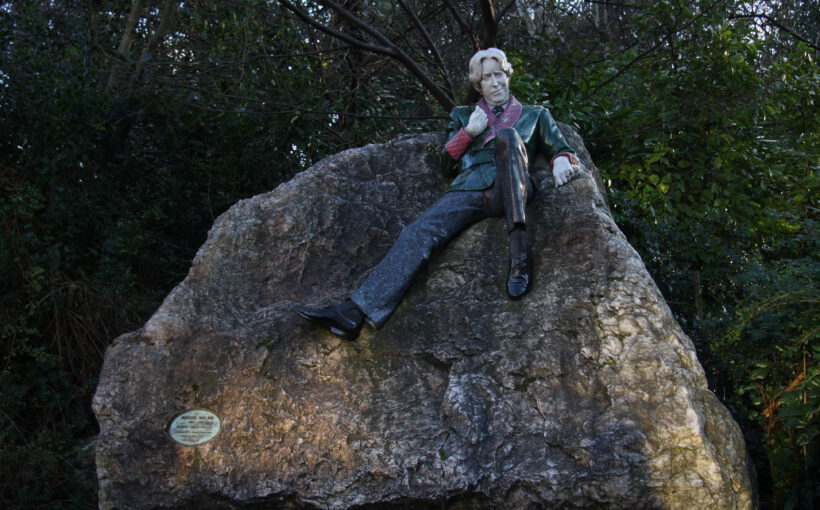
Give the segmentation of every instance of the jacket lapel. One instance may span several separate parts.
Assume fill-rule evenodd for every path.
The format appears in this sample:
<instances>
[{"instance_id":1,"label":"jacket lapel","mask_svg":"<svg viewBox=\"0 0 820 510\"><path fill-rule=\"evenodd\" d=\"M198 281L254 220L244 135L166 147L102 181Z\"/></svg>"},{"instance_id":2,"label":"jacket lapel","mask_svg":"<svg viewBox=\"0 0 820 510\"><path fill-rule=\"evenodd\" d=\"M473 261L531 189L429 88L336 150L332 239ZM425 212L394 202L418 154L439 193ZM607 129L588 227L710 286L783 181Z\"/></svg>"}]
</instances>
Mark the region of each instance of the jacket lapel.
<instances>
[{"instance_id":1,"label":"jacket lapel","mask_svg":"<svg viewBox=\"0 0 820 510\"><path fill-rule=\"evenodd\" d=\"M498 130L509 127L513 127L520 117L522 112L522 105L512 96L510 96L509 104L505 110L500 115L496 116L492 111L489 106L483 98L479 101L478 106L487 114L488 120L488 127L489 131L482 144L482 147L494 139Z\"/></svg>"}]
</instances>

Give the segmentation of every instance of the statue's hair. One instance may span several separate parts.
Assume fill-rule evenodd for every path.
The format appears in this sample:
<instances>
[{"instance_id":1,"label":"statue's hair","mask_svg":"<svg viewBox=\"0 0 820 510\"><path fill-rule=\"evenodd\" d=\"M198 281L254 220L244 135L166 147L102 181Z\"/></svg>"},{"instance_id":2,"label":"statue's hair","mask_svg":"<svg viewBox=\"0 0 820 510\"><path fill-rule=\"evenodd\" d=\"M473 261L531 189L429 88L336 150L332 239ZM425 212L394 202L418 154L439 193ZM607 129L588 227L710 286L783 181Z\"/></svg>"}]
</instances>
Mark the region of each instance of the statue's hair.
<instances>
[{"instance_id":1,"label":"statue's hair","mask_svg":"<svg viewBox=\"0 0 820 510\"><path fill-rule=\"evenodd\" d=\"M482 63L485 59L490 58L494 59L498 62L501 69L508 77L512 75L513 69L504 52L497 48L489 48L479 51L473 55L469 62L469 81L476 90L481 91L480 85L482 77Z\"/></svg>"}]
</instances>

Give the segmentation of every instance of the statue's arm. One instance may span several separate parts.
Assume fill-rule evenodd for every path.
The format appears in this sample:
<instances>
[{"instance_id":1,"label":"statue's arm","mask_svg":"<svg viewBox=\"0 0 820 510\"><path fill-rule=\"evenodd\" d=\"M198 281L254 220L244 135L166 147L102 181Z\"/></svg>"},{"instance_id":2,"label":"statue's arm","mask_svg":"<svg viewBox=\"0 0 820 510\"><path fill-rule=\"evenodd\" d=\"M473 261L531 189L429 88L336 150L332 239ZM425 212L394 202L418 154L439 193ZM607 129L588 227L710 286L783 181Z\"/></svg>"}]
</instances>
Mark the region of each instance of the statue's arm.
<instances>
[{"instance_id":1,"label":"statue's arm","mask_svg":"<svg viewBox=\"0 0 820 510\"><path fill-rule=\"evenodd\" d=\"M563 153L575 155L574 151L567 143L548 109L544 108L541 111L538 122L538 129L541 143L544 154L547 158L552 159Z\"/></svg>"},{"instance_id":2,"label":"statue's arm","mask_svg":"<svg viewBox=\"0 0 820 510\"><path fill-rule=\"evenodd\" d=\"M467 132L463 113L461 107L455 107L450 113L451 119L448 130L448 140L441 152L441 171L450 178L457 173L458 162L467 150L472 142L474 138Z\"/></svg>"},{"instance_id":3,"label":"statue's arm","mask_svg":"<svg viewBox=\"0 0 820 510\"><path fill-rule=\"evenodd\" d=\"M579 170L579 162L574 151L568 144L549 111L545 107L542 111L539 118L539 132L542 149L550 160L550 166L552 171L556 186L560 186L569 181Z\"/></svg>"}]
</instances>

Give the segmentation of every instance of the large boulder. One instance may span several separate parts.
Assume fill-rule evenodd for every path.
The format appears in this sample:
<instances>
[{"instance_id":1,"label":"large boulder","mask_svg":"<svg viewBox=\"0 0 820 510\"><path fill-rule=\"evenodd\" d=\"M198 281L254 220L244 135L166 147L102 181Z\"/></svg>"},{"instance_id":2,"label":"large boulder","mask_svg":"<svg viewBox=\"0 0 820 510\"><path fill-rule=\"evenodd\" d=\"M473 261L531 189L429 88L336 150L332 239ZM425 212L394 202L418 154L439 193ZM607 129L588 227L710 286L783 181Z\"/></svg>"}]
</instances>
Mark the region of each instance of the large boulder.
<instances>
[{"instance_id":1,"label":"large boulder","mask_svg":"<svg viewBox=\"0 0 820 510\"><path fill-rule=\"evenodd\" d=\"M101 508L456 508L460 509L561 508L747 509L755 505L744 443L735 421L710 391L690 340L680 329L641 260L612 220L594 167L577 133L564 129L587 167L581 175L559 189L546 176L528 214L534 267L532 291L520 301L508 301L503 288L508 259L503 219L490 219L474 225L431 260L384 329L365 329L357 342L346 342L299 318L290 310L298 303L324 305L346 297L381 258L401 230L448 187L436 168L443 134L405 136L388 143L349 150L323 160L271 192L238 203L217 220L184 281L175 288L143 329L121 336L109 346L93 406L101 428L96 452ZM210 434L191 432L199 419Z\"/></svg>"}]
</instances>

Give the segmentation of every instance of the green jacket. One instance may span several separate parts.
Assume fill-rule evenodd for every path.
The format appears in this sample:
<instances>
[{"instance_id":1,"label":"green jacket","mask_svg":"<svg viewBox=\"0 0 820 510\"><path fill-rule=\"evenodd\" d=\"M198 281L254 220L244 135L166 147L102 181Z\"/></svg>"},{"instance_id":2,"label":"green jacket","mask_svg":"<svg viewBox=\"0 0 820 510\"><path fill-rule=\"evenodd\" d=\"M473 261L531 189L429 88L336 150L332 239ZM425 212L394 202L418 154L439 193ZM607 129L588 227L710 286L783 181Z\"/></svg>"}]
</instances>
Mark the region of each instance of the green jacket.
<instances>
[{"instance_id":1,"label":"green jacket","mask_svg":"<svg viewBox=\"0 0 820 510\"><path fill-rule=\"evenodd\" d=\"M473 140L466 152L458 161L453 160L447 151L443 150L441 155L442 171L449 177L455 176L449 191L483 190L492 186L496 173L493 155L495 138L482 147L483 142L490 129L486 129L483 133ZM568 145L548 110L542 106L530 105L523 105L521 115L513 127L517 131L525 145L530 162L539 154L545 156L548 160L560 153L575 153ZM451 120L448 141L456 135L459 130L467 125L475 106L457 106L450 113Z\"/></svg>"}]
</instances>

